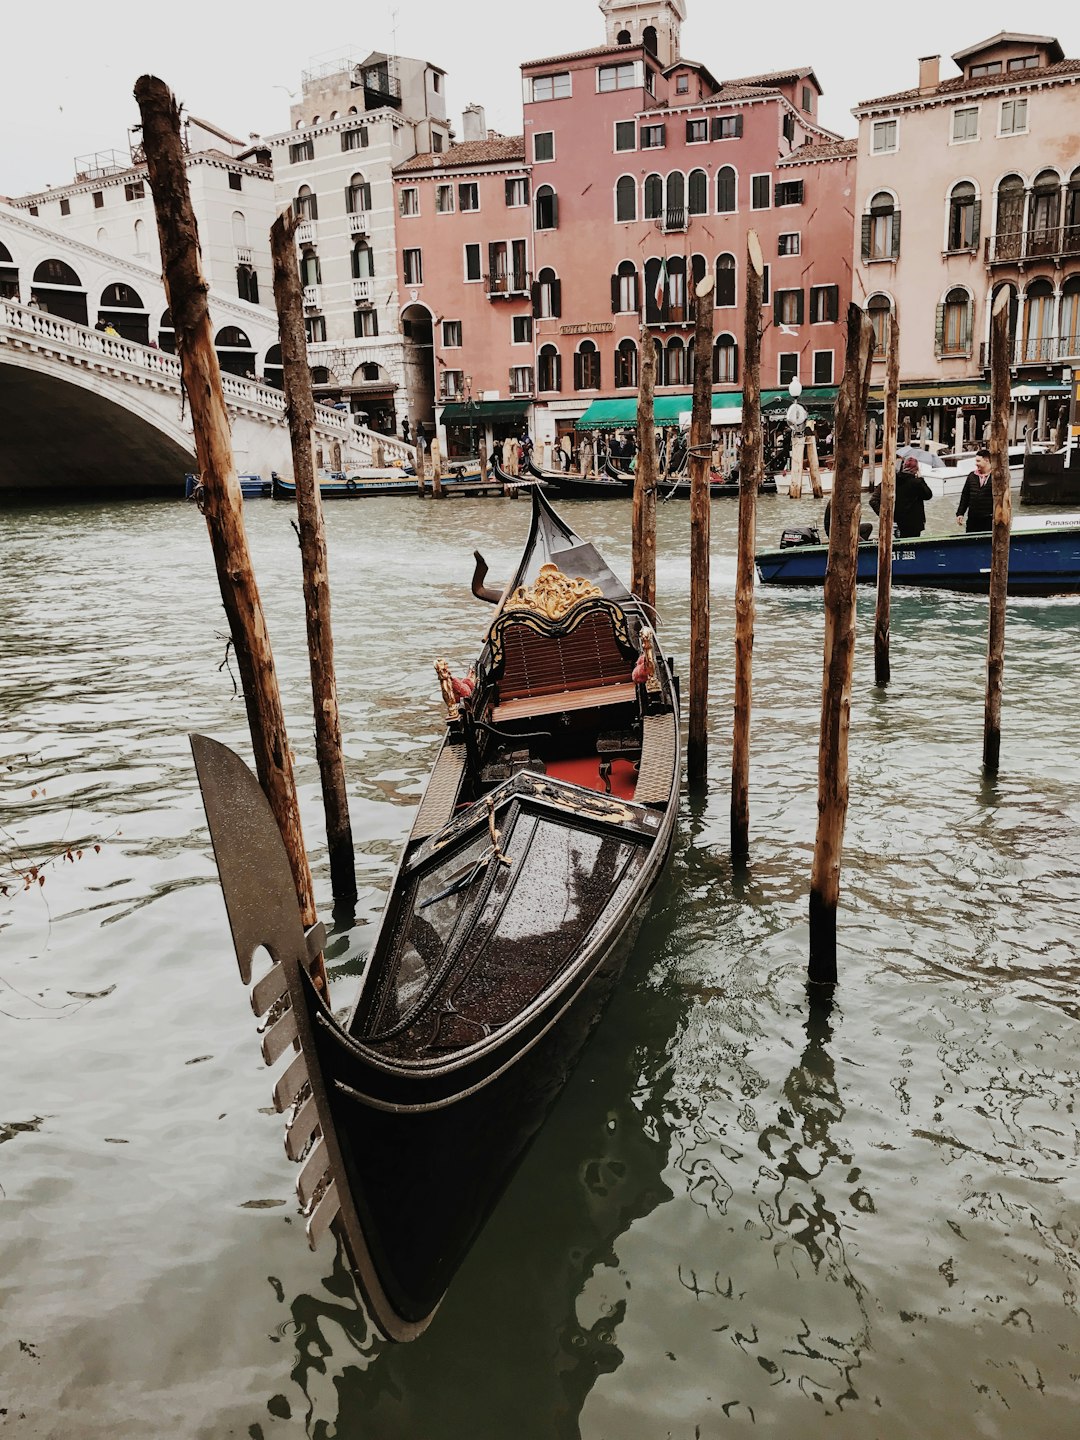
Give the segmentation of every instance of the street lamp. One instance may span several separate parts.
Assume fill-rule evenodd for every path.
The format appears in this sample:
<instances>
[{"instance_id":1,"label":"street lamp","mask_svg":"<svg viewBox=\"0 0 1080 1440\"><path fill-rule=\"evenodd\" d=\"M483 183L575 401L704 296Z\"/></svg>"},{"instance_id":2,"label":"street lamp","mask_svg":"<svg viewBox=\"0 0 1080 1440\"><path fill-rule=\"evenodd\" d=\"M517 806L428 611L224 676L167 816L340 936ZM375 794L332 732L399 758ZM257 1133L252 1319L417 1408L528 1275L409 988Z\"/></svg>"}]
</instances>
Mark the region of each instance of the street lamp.
<instances>
[{"instance_id":1,"label":"street lamp","mask_svg":"<svg viewBox=\"0 0 1080 1440\"><path fill-rule=\"evenodd\" d=\"M464 375L465 407L469 428L469 455L470 461L476 452L475 435L475 412L476 404L473 398L472 389L472 375Z\"/></svg>"}]
</instances>

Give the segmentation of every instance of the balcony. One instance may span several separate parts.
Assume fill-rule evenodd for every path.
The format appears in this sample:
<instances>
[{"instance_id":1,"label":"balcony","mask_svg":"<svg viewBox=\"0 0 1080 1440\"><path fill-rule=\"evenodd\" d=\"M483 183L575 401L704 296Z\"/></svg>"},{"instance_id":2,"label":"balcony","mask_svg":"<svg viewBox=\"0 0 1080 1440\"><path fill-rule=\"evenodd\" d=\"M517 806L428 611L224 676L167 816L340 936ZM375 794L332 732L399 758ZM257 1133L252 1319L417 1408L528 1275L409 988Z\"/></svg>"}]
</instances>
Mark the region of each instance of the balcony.
<instances>
[{"instance_id":1,"label":"balcony","mask_svg":"<svg viewBox=\"0 0 1080 1440\"><path fill-rule=\"evenodd\" d=\"M986 239L984 249L985 261L989 264L1015 264L1033 259L1058 258L1080 255L1080 225L1070 225L1005 232L992 235Z\"/></svg>"},{"instance_id":2,"label":"balcony","mask_svg":"<svg viewBox=\"0 0 1080 1440\"><path fill-rule=\"evenodd\" d=\"M305 218L300 220L296 229L295 239L297 244L314 244L316 240L316 224L314 220Z\"/></svg>"},{"instance_id":3,"label":"balcony","mask_svg":"<svg viewBox=\"0 0 1080 1440\"><path fill-rule=\"evenodd\" d=\"M1030 337L1026 339L1013 339L1010 348L1010 368L1035 367L1047 368L1080 354L1080 335ZM985 342L980 345L980 366L984 369L988 368L990 363L989 347Z\"/></svg>"},{"instance_id":4,"label":"balcony","mask_svg":"<svg viewBox=\"0 0 1080 1440\"><path fill-rule=\"evenodd\" d=\"M489 298L504 298L529 294L531 278L530 272L517 272L509 275L498 273L485 275L486 292Z\"/></svg>"},{"instance_id":5,"label":"balcony","mask_svg":"<svg viewBox=\"0 0 1080 1440\"><path fill-rule=\"evenodd\" d=\"M352 279L352 297L354 301L369 304L374 303L374 283L372 277L364 277Z\"/></svg>"},{"instance_id":6,"label":"balcony","mask_svg":"<svg viewBox=\"0 0 1080 1440\"><path fill-rule=\"evenodd\" d=\"M321 285L305 285L303 288L303 304L305 309L313 309L318 310L322 308Z\"/></svg>"},{"instance_id":7,"label":"balcony","mask_svg":"<svg viewBox=\"0 0 1080 1440\"><path fill-rule=\"evenodd\" d=\"M249 266L253 264L253 253L251 248L247 246L236 246L236 261L238 265L247 265Z\"/></svg>"},{"instance_id":8,"label":"balcony","mask_svg":"<svg viewBox=\"0 0 1080 1440\"><path fill-rule=\"evenodd\" d=\"M662 221L662 229L664 233L677 233L687 231L687 210L681 206L670 206L663 212Z\"/></svg>"},{"instance_id":9,"label":"balcony","mask_svg":"<svg viewBox=\"0 0 1080 1440\"><path fill-rule=\"evenodd\" d=\"M366 235L370 233L368 212L364 210L354 211L348 214L349 235Z\"/></svg>"}]
</instances>

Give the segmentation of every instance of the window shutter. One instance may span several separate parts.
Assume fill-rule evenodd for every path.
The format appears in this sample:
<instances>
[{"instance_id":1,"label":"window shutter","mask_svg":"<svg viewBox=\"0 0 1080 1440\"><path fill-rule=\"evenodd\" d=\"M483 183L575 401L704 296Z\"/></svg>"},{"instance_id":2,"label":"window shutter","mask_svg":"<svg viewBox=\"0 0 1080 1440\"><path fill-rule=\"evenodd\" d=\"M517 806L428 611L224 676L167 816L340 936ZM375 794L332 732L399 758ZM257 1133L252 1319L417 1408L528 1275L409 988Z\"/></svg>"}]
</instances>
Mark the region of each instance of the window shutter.
<instances>
[{"instance_id":1,"label":"window shutter","mask_svg":"<svg viewBox=\"0 0 1080 1440\"><path fill-rule=\"evenodd\" d=\"M861 257L864 262L870 260L872 231L872 217L869 215L862 215L861 242Z\"/></svg>"},{"instance_id":2,"label":"window shutter","mask_svg":"<svg viewBox=\"0 0 1080 1440\"><path fill-rule=\"evenodd\" d=\"M666 145L666 123L662 123L655 127L659 133L659 143L662 148Z\"/></svg>"},{"instance_id":3,"label":"window shutter","mask_svg":"<svg viewBox=\"0 0 1080 1440\"><path fill-rule=\"evenodd\" d=\"M513 182L507 178L504 183L504 189L505 203L508 207L512 204L513 198L512 190Z\"/></svg>"},{"instance_id":4,"label":"window shutter","mask_svg":"<svg viewBox=\"0 0 1080 1440\"><path fill-rule=\"evenodd\" d=\"M686 122L686 140L688 144L692 141L692 122L688 119Z\"/></svg>"},{"instance_id":5,"label":"window shutter","mask_svg":"<svg viewBox=\"0 0 1080 1440\"><path fill-rule=\"evenodd\" d=\"M774 314L774 323L778 325L782 324L782 290L775 293L773 302Z\"/></svg>"},{"instance_id":6,"label":"window shutter","mask_svg":"<svg viewBox=\"0 0 1080 1440\"><path fill-rule=\"evenodd\" d=\"M741 138L743 134L743 114L739 114L734 117L734 132L736 137Z\"/></svg>"},{"instance_id":7,"label":"window shutter","mask_svg":"<svg viewBox=\"0 0 1080 1440\"><path fill-rule=\"evenodd\" d=\"M896 210L893 215L891 259L898 258L900 251L900 237L901 215L900 211Z\"/></svg>"},{"instance_id":8,"label":"window shutter","mask_svg":"<svg viewBox=\"0 0 1080 1440\"><path fill-rule=\"evenodd\" d=\"M553 384L552 389L556 392L561 392L561 353L557 352L554 359L553 370Z\"/></svg>"},{"instance_id":9,"label":"window shutter","mask_svg":"<svg viewBox=\"0 0 1080 1440\"><path fill-rule=\"evenodd\" d=\"M552 193L550 200L551 214L551 228L557 229L559 224L559 219L558 198L556 193Z\"/></svg>"},{"instance_id":10,"label":"window shutter","mask_svg":"<svg viewBox=\"0 0 1080 1440\"><path fill-rule=\"evenodd\" d=\"M576 351L574 354L574 390L580 390L583 388L583 357L581 353Z\"/></svg>"},{"instance_id":11,"label":"window shutter","mask_svg":"<svg viewBox=\"0 0 1080 1440\"><path fill-rule=\"evenodd\" d=\"M805 298L804 291L800 288L797 292L796 323L800 325L804 323L804 300Z\"/></svg>"},{"instance_id":12,"label":"window shutter","mask_svg":"<svg viewBox=\"0 0 1080 1440\"><path fill-rule=\"evenodd\" d=\"M944 303L939 303L936 308L935 333L935 353L937 357L942 357L944 346L945 308Z\"/></svg>"},{"instance_id":13,"label":"window shutter","mask_svg":"<svg viewBox=\"0 0 1080 1440\"><path fill-rule=\"evenodd\" d=\"M540 297L540 285L538 281L534 281L531 286L531 292L532 314L534 318L541 318Z\"/></svg>"},{"instance_id":14,"label":"window shutter","mask_svg":"<svg viewBox=\"0 0 1080 1440\"><path fill-rule=\"evenodd\" d=\"M555 318L561 317L561 279L556 278L551 283L552 306L551 304L552 316Z\"/></svg>"},{"instance_id":15,"label":"window shutter","mask_svg":"<svg viewBox=\"0 0 1080 1440\"><path fill-rule=\"evenodd\" d=\"M619 313L620 305L620 282L618 274L612 274L611 279L611 309L613 314Z\"/></svg>"},{"instance_id":16,"label":"window shutter","mask_svg":"<svg viewBox=\"0 0 1080 1440\"><path fill-rule=\"evenodd\" d=\"M495 242L489 242L488 274L489 276L489 290L493 280L497 273L497 248Z\"/></svg>"},{"instance_id":17,"label":"window shutter","mask_svg":"<svg viewBox=\"0 0 1080 1440\"><path fill-rule=\"evenodd\" d=\"M977 248L980 242L981 226L981 215L982 201L977 199L973 204L972 227L972 245Z\"/></svg>"},{"instance_id":18,"label":"window shutter","mask_svg":"<svg viewBox=\"0 0 1080 1440\"><path fill-rule=\"evenodd\" d=\"M718 140L721 135L721 122L719 117L713 117L711 121L710 132L710 136L713 141Z\"/></svg>"},{"instance_id":19,"label":"window shutter","mask_svg":"<svg viewBox=\"0 0 1080 1440\"><path fill-rule=\"evenodd\" d=\"M832 285L827 288L826 317L829 321L838 321L839 295L838 286Z\"/></svg>"}]
</instances>

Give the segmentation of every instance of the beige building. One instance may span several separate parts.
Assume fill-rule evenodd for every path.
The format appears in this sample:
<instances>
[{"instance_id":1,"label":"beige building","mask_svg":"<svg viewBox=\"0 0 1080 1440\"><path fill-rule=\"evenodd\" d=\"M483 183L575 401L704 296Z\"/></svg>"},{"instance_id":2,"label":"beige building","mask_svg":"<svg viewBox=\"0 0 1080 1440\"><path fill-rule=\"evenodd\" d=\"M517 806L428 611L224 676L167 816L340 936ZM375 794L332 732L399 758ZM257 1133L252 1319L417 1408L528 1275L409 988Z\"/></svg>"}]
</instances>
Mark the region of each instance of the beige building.
<instances>
[{"instance_id":1,"label":"beige building","mask_svg":"<svg viewBox=\"0 0 1080 1440\"><path fill-rule=\"evenodd\" d=\"M894 306L900 318L901 415L910 417L917 432L955 443L959 418L966 440L981 439L988 416L988 344L991 303L1001 287L1008 286L1011 298L1014 415L1017 434L1032 423L1045 436L1067 391L1062 361L1080 347L1080 60L1067 60L1054 37L1003 32L953 55L958 73L943 80L937 55L919 60L917 87L859 104L855 299L868 307L882 348ZM880 384L884 366L880 347L874 378Z\"/></svg>"}]
</instances>

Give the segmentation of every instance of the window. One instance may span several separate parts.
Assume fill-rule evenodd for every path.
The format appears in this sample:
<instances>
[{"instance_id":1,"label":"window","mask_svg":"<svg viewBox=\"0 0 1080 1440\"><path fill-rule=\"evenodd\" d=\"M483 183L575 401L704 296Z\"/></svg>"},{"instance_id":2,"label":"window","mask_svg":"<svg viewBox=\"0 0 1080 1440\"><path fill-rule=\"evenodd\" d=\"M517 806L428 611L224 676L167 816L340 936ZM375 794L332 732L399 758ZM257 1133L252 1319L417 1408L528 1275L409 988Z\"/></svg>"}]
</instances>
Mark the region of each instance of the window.
<instances>
[{"instance_id":1,"label":"window","mask_svg":"<svg viewBox=\"0 0 1080 1440\"><path fill-rule=\"evenodd\" d=\"M488 271L486 283L488 296L521 294L529 289L526 267L526 245L524 240L488 242Z\"/></svg>"},{"instance_id":2,"label":"window","mask_svg":"<svg viewBox=\"0 0 1080 1440\"><path fill-rule=\"evenodd\" d=\"M640 131L640 148L663 148L665 144L665 124L653 124L651 125L642 125Z\"/></svg>"},{"instance_id":3,"label":"window","mask_svg":"<svg viewBox=\"0 0 1080 1440\"><path fill-rule=\"evenodd\" d=\"M350 128L341 133L341 148L343 152L367 147L369 142L368 132L366 128Z\"/></svg>"},{"instance_id":4,"label":"window","mask_svg":"<svg viewBox=\"0 0 1080 1440\"><path fill-rule=\"evenodd\" d=\"M533 102L569 97L572 93L570 71L564 71L541 76L534 76L531 81L531 98Z\"/></svg>"},{"instance_id":5,"label":"window","mask_svg":"<svg viewBox=\"0 0 1080 1440\"><path fill-rule=\"evenodd\" d=\"M658 383L671 386L687 384L687 352L683 341L677 337L671 337L663 351L663 365L658 367Z\"/></svg>"},{"instance_id":6,"label":"window","mask_svg":"<svg viewBox=\"0 0 1080 1440\"><path fill-rule=\"evenodd\" d=\"M447 348L460 348L462 344L462 322L458 320L443 320L442 325L442 345Z\"/></svg>"},{"instance_id":7,"label":"window","mask_svg":"<svg viewBox=\"0 0 1080 1440\"><path fill-rule=\"evenodd\" d=\"M973 250L978 246L981 207L976 198L975 186L970 182L958 182L950 191L949 204L947 246L949 252Z\"/></svg>"},{"instance_id":8,"label":"window","mask_svg":"<svg viewBox=\"0 0 1080 1440\"><path fill-rule=\"evenodd\" d=\"M895 153L898 149L898 120L880 120L872 122L871 131L871 154Z\"/></svg>"},{"instance_id":9,"label":"window","mask_svg":"<svg viewBox=\"0 0 1080 1440\"><path fill-rule=\"evenodd\" d=\"M533 321L531 315L520 315L512 317L512 344L524 344L531 343L533 336Z\"/></svg>"},{"instance_id":10,"label":"window","mask_svg":"<svg viewBox=\"0 0 1080 1440\"><path fill-rule=\"evenodd\" d=\"M601 93L622 89L634 88L639 82L637 75L637 65L633 62L623 62L618 64L599 66L597 72L597 91Z\"/></svg>"},{"instance_id":11,"label":"window","mask_svg":"<svg viewBox=\"0 0 1080 1440\"><path fill-rule=\"evenodd\" d=\"M778 237L778 256L797 256L801 254L801 236L800 232L781 233Z\"/></svg>"},{"instance_id":12,"label":"window","mask_svg":"<svg viewBox=\"0 0 1080 1440\"><path fill-rule=\"evenodd\" d=\"M721 334L716 339L713 350L713 384L734 384L738 382L738 348L734 337L729 334Z\"/></svg>"},{"instance_id":13,"label":"window","mask_svg":"<svg viewBox=\"0 0 1080 1440\"><path fill-rule=\"evenodd\" d=\"M317 197L307 185L301 187L294 202L294 210L299 220L316 220L318 216Z\"/></svg>"},{"instance_id":14,"label":"window","mask_svg":"<svg viewBox=\"0 0 1080 1440\"><path fill-rule=\"evenodd\" d=\"M308 344L324 343L326 339L326 324L324 316L305 316L305 328L306 340Z\"/></svg>"},{"instance_id":15,"label":"window","mask_svg":"<svg viewBox=\"0 0 1080 1440\"><path fill-rule=\"evenodd\" d=\"M889 344L889 330L891 311L891 302L887 296L879 294L870 297L866 307L873 331L873 353L876 358L884 358Z\"/></svg>"},{"instance_id":16,"label":"window","mask_svg":"<svg viewBox=\"0 0 1080 1440\"><path fill-rule=\"evenodd\" d=\"M979 124L979 106L969 106L958 108L952 112L952 122L951 139L952 143L963 143L978 140Z\"/></svg>"},{"instance_id":17,"label":"window","mask_svg":"<svg viewBox=\"0 0 1080 1440\"><path fill-rule=\"evenodd\" d=\"M443 132L432 130L432 149L433 153L441 153L444 149L445 142Z\"/></svg>"},{"instance_id":18,"label":"window","mask_svg":"<svg viewBox=\"0 0 1080 1440\"><path fill-rule=\"evenodd\" d=\"M561 314L561 283L553 269L547 267L541 269L532 288L533 314L534 318L559 318Z\"/></svg>"},{"instance_id":19,"label":"window","mask_svg":"<svg viewBox=\"0 0 1080 1440\"><path fill-rule=\"evenodd\" d=\"M813 352L813 385L832 385L834 374L834 352L830 350Z\"/></svg>"},{"instance_id":20,"label":"window","mask_svg":"<svg viewBox=\"0 0 1080 1440\"><path fill-rule=\"evenodd\" d=\"M406 285L417 286L423 283L422 260L422 251L418 248L410 248L403 251L404 278Z\"/></svg>"},{"instance_id":21,"label":"window","mask_svg":"<svg viewBox=\"0 0 1080 1440\"><path fill-rule=\"evenodd\" d=\"M537 188L535 195L535 229L540 230L552 230L558 228L558 201L556 193L550 185L542 185Z\"/></svg>"},{"instance_id":22,"label":"window","mask_svg":"<svg viewBox=\"0 0 1080 1440\"><path fill-rule=\"evenodd\" d=\"M1010 71L1015 71L1038 68L1040 63L1039 55L1028 55L1030 56L1018 57L1009 59L1007 63L1007 69Z\"/></svg>"},{"instance_id":23,"label":"window","mask_svg":"<svg viewBox=\"0 0 1080 1440\"><path fill-rule=\"evenodd\" d=\"M290 163L295 164L311 161L314 157L314 149L313 140L307 139L290 145L289 150Z\"/></svg>"},{"instance_id":24,"label":"window","mask_svg":"<svg viewBox=\"0 0 1080 1440\"><path fill-rule=\"evenodd\" d=\"M751 201L751 208L757 210L770 207L771 197L771 176L767 174L758 174L751 177L752 188Z\"/></svg>"},{"instance_id":25,"label":"window","mask_svg":"<svg viewBox=\"0 0 1080 1440\"><path fill-rule=\"evenodd\" d=\"M125 201L136 201L145 198L145 186L142 180L125 183Z\"/></svg>"},{"instance_id":26,"label":"window","mask_svg":"<svg viewBox=\"0 0 1080 1440\"><path fill-rule=\"evenodd\" d=\"M764 264L763 269L762 292L762 304L765 305L769 303L770 295L770 264Z\"/></svg>"},{"instance_id":27,"label":"window","mask_svg":"<svg viewBox=\"0 0 1080 1440\"><path fill-rule=\"evenodd\" d=\"M92 192L92 199L94 208L103 208L104 202L103 192ZM36 206L31 213L37 214Z\"/></svg>"},{"instance_id":28,"label":"window","mask_svg":"<svg viewBox=\"0 0 1080 1440\"><path fill-rule=\"evenodd\" d=\"M534 162L540 162L555 161L554 132L548 131L535 133L533 138Z\"/></svg>"},{"instance_id":29,"label":"window","mask_svg":"<svg viewBox=\"0 0 1080 1440\"><path fill-rule=\"evenodd\" d=\"M784 114L782 122L782 133L789 145L793 145L795 137L795 116L789 112Z\"/></svg>"},{"instance_id":30,"label":"window","mask_svg":"<svg viewBox=\"0 0 1080 1440\"><path fill-rule=\"evenodd\" d=\"M736 173L733 167L725 166L720 169L717 176L717 213L734 213L737 207L737 190Z\"/></svg>"},{"instance_id":31,"label":"window","mask_svg":"<svg viewBox=\"0 0 1080 1440\"><path fill-rule=\"evenodd\" d=\"M813 93L810 87L802 86L801 107L808 114L813 112Z\"/></svg>"},{"instance_id":32,"label":"window","mask_svg":"<svg viewBox=\"0 0 1080 1440\"><path fill-rule=\"evenodd\" d=\"M234 191L242 191L242 176L236 172L229 172L228 177L228 184L230 189Z\"/></svg>"},{"instance_id":33,"label":"window","mask_svg":"<svg viewBox=\"0 0 1080 1440\"><path fill-rule=\"evenodd\" d=\"M667 176L666 187L666 211L664 225L665 231L680 231L686 229L685 196L685 182L681 171L673 171Z\"/></svg>"},{"instance_id":34,"label":"window","mask_svg":"<svg viewBox=\"0 0 1080 1440\"><path fill-rule=\"evenodd\" d=\"M1046 169L1036 176L1031 189L1029 204L1029 218L1027 240L1027 255L1052 255L1060 249L1059 225L1061 216L1061 201L1060 178L1055 170Z\"/></svg>"},{"instance_id":35,"label":"window","mask_svg":"<svg viewBox=\"0 0 1080 1440\"><path fill-rule=\"evenodd\" d=\"M369 338L378 336L378 319L377 312L373 309L358 309L353 311L354 336L358 338Z\"/></svg>"},{"instance_id":36,"label":"window","mask_svg":"<svg viewBox=\"0 0 1080 1440\"><path fill-rule=\"evenodd\" d=\"M479 281L481 277L481 245L473 243L465 245L465 281Z\"/></svg>"},{"instance_id":37,"label":"window","mask_svg":"<svg viewBox=\"0 0 1080 1440\"><path fill-rule=\"evenodd\" d=\"M348 214L362 214L371 209L371 192L370 185L360 173L352 175L350 184L345 190L346 210Z\"/></svg>"},{"instance_id":38,"label":"window","mask_svg":"<svg viewBox=\"0 0 1080 1440\"><path fill-rule=\"evenodd\" d=\"M616 388L635 388L638 383L638 350L633 340L626 338L620 342L615 354L615 374L614 383Z\"/></svg>"},{"instance_id":39,"label":"window","mask_svg":"<svg viewBox=\"0 0 1080 1440\"><path fill-rule=\"evenodd\" d=\"M480 210L478 182L464 182L458 184L458 206L461 212L473 212Z\"/></svg>"},{"instance_id":40,"label":"window","mask_svg":"<svg viewBox=\"0 0 1080 1440\"><path fill-rule=\"evenodd\" d=\"M321 283L321 266L319 257L313 249L307 247L301 255L299 266L302 284L306 287L317 286Z\"/></svg>"},{"instance_id":41,"label":"window","mask_svg":"<svg viewBox=\"0 0 1080 1440\"><path fill-rule=\"evenodd\" d=\"M936 353L940 356L969 356L971 351L971 300L967 290L962 287L955 287L948 292L944 302L938 306L936 342Z\"/></svg>"},{"instance_id":42,"label":"window","mask_svg":"<svg viewBox=\"0 0 1080 1440\"><path fill-rule=\"evenodd\" d=\"M1000 61L995 61L972 65L969 70L969 76L972 78L977 78L993 74L999 74L1002 70L1002 66Z\"/></svg>"},{"instance_id":43,"label":"window","mask_svg":"<svg viewBox=\"0 0 1080 1440\"><path fill-rule=\"evenodd\" d=\"M874 195L870 203L869 213L862 217L862 257L864 261L889 260L896 259L899 254L900 230L900 214L890 193L883 191Z\"/></svg>"},{"instance_id":44,"label":"window","mask_svg":"<svg viewBox=\"0 0 1080 1440\"><path fill-rule=\"evenodd\" d=\"M779 385L784 388L794 379L798 379L799 367L799 355L796 351L779 354Z\"/></svg>"},{"instance_id":45,"label":"window","mask_svg":"<svg viewBox=\"0 0 1080 1440\"><path fill-rule=\"evenodd\" d=\"M707 142L709 138L707 118L687 119L686 124L686 143L696 143Z\"/></svg>"},{"instance_id":46,"label":"window","mask_svg":"<svg viewBox=\"0 0 1080 1440\"><path fill-rule=\"evenodd\" d=\"M67 198L62 198L59 203L60 215L65 216L70 215L70 200Z\"/></svg>"},{"instance_id":47,"label":"window","mask_svg":"<svg viewBox=\"0 0 1080 1440\"><path fill-rule=\"evenodd\" d=\"M1021 176L1013 174L1003 178L998 187L996 233L993 239L994 259L1018 259L1022 251L1025 198L1025 182Z\"/></svg>"},{"instance_id":48,"label":"window","mask_svg":"<svg viewBox=\"0 0 1080 1440\"><path fill-rule=\"evenodd\" d=\"M637 218L637 187L634 177L629 175L620 177L616 184L616 219L618 223L633 221Z\"/></svg>"},{"instance_id":49,"label":"window","mask_svg":"<svg viewBox=\"0 0 1080 1440\"><path fill-rule=\"evenodd\" d=\"M509 377L509 384L510 394L516 396L531 395L534 391L532 366L516 366L510 368Z\"/></svg>"},{"instance_id":50,"label":"window","mask_svg":"<svg viewBox=\"0 0 1080 1440\"><path fill-rule=\"evenodd\" d=\"M399 193L399 214L403 217L418 216L420 212L419 197L419 190L414 187L404 187Z\"/></svg>"},{"instance_id":51,"label":"window","mask_svg":"<svg viewBox=\"0 0 1080 1440\"><path fill-rule=\"evenodd\" d=\"M508 208L527 206L529 202L529 187L527 178L514 178L505 180L505 203Z\"/></svg>"},{"instance_id":52,"label":"window","mask_svg":"<svg viewBox=\"0 0 1080 1440\"><path fill-rule=\"evenodd\" d=\"M664 192L663 179L658 175L652 174L646 177L644 189L643 219L657 219L663 214L664 198Z\"/></svg>"},{"instance_id":53,"label":"window","mask_svg":"<svg viewBox=\"0 0 1080 1440\"><path fill-rule=\"evenodd\" d=\"M1027 114L1029 101L1025 98L1001 101L999 135L1006 135L1026 133L1028 129Z\"/></svg>"},{"instance_id":54,"label":"window","mask_svg":"<svg viewBox=\"0 0 1080 1440\"><path fill-rule=\"evenodd\" d=\"M775 203L778 207L799 205L803 204L804 192L804 185L802 180L778 182L775 187Z\"/></svg>"},{"instance_id":55,"label":"window","mask_svg":"<svg viewBox=\"0 0 1080 1440\"><path fill-rule=\"evenodd\" d=\"M728 252L717 257L716 266L715 303L717 308L733 307L736 303L736 258Z\"/></svg>"},{"instance_id":56,"label":"window","mask_svg":"<svg viewBox=\"0 0 1080 1440\"><path fill-rule=\"evenodd\" d=\"M636 123L632 120L620 121L615 123L615 152L636 150Z\"/></svg>"},{"instance_id":57,"label":"window","mask_svg":"<svg viewBox=\"0 0 1080 1440\"><path fill-rule=\"evenodd\" d=\"M435 187L435 210L437 214L454 213L454 190L452 184L440 184Z\"/></svg>"},{"instance_id":58,"label":"window","mask_svg":"<svg viewBox=\"0 0 1080 1440\"><path fill-rule=\"evenodd\" d=\"M637 267L633 261L626 260L620 263L616 272L612 277L612 313L636 313L639 308Z\"/></svg>"},{"instance_id":59,"label":"window","mask_svg":"<svg viewBox=\"0 0 1080 1440\"><path fill-rule=\"evenodd\" d=\"M709 189L709 182L705 171L699 169L691 171L688 181L687 192L687 210L689 215L703 215L708 213Z\"/></svg>"},{"instance_id":60,"label":"window","mask_svg":"<svg viewBox=\"0 0 1080 1440\"><path fill-rule=\"evenodd\" d=\"M456 369L448 369L442 371L440 389L440 398L445 401L452 401L458 399L463 393L464 372Z\"/></svg>"},{"instance_id":61,"label":"window","mask_svg":"<svg viewBox=\"0 0 1080 1440\"><path fill-rule=\"evenodd\" d=\"M793 327L803 324L804 316L804 293L801 289L779 289L774 292L773 304L775 324L784 326Z\"/></svg>"},{"instance_id":62,"label":"window","mask_svg":"<svg viewBox=\"0 0 1080 1440\"><path fill-rule=\"evenodd\" d=\"M734 115L714 117L712 123L711 132L713 141L741 137L743 133L743 115Z\"/></svg>"},{"instance_id":63,"label":"window","mask_svg":"<svg viewBox=\"0 0 1080 1440\"><path fill-rule=\"evenodd\" d=\"M257 275L251 265L241 264L236 268L238 298L249 303L259 304L258 280Z\"/></svg>"},{"instance_id":64,"label":"window","mask_svg":"<svg viewBox=\"0 0 1080 1440\"><path fill-rule=\"evenodd\" d=\"M351 274L354 279L370 278L374 276L373 253L367 242L359 241L353 247L351 255Z\"/></svg>"},{"instance_id":65,"label":"window","mask_svg":"<svg viewBox=\"0 0 1080 1440\"><path fill-rule=\"evenodd\" d=\"M838 285L823 285L810 287L810 324L836 322L838 318L839 290Z\"/></svg>"},{"instance_id":66,"label":"window","mask_svg":"<svg viewBox=\"0 0 1080 1440\"><path fill-rule=\"evenodd\" d=\"M539 364L538 387L541 392L561 392L561 356L555 346L549 344L541 347L538 358Z\"/></svg>"}]
</instances>

